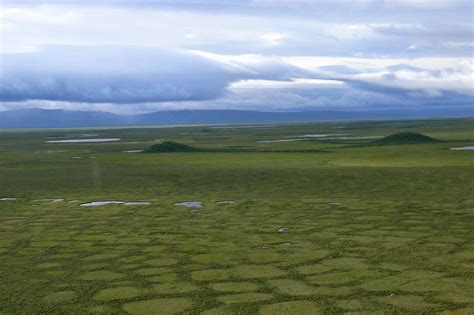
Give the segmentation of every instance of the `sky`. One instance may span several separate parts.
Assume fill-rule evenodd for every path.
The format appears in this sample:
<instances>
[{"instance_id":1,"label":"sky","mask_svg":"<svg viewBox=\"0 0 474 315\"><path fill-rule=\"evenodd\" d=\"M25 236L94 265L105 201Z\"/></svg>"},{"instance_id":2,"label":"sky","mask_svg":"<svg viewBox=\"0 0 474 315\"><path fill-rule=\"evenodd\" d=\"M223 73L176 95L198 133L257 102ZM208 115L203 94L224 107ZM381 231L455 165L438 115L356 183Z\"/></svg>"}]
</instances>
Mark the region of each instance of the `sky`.
<instances>
[{"instance_id":1,"label":"sky","mask_svg":"<svg viewBox=\"0 0 474 315\"><path fill-rule=\"evenodd\" d=\"M337 110L415 110L474 108L474 27L473 22L474 0L170 0L3 0L0 5L0 110L34 108L105 111L128 114L180 109L237 109L265 111Z\"/></svg>"}]
</instances>

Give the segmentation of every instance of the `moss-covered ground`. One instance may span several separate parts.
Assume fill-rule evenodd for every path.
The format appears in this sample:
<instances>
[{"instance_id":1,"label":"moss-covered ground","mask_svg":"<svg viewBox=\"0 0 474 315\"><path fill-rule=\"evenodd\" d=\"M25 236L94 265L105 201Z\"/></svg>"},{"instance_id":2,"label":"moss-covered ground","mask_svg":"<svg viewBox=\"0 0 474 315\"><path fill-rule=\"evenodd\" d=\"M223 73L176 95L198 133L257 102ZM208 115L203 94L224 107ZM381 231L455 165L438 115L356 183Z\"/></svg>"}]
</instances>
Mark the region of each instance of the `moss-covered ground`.
<instances>
[{"instance_id":1,"label":"moss-covered ground","mask_svg":"<svg viewBox=\"0 0 474 315\"><path fill-rule=\"evenodd\" d=\"M0 198L18 198L0 200L0 314L252 314L387 313L435 313L474 314L474 200L473 195L474 151L449 151L453 147L474 145L473 119L448 119L443 120L224 126L192 127L0 131ZM231 148L233 152L192 152L147 154L123 152L143 149L163 139L214 150ZM399 132L418 132L440 140L432 143L375 146L369 145L373 139ZM45 143L47 140L85 137L89 134L120 138L119 142L76 144ZM151 202L137 205L114 204L84 207L80 204L93 201ZM189 201L202 201L202 209L175 205ZM307 140L286 142L258 142L299 138ZM301 136L328 134L327 139ZM217 203L223 200L236 203Z\"/></svg>"}]
</instances>

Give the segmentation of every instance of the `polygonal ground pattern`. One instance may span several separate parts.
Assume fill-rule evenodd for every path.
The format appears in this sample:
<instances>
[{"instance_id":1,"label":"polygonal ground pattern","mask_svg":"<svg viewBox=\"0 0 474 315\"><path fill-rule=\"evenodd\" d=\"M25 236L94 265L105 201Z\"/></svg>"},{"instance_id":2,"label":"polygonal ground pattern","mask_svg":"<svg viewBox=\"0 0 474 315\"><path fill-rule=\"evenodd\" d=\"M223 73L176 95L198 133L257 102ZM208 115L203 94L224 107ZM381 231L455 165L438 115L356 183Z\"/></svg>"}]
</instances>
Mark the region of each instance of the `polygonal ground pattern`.
<instances>
[{"instance_id":1,"label":"polygonal ground pattern","mask_svg":"<svg viewBox=\"0 0 474 315\"><path fill-rule=\"evenodd\" d=\"M269 200L244 200L227 208L203 207L198 215L188 210L177 210L171 202L159 208L109 206L88 212L74 204L34 207L27 203L16 203L21 212L4 217L0 225L3 237L0 241L3 263L1 274L4 283L14 283L20 290L15 294L35 306L35 311L47 313L77 311L87 313L173 314L186 312L213 314L310 314L386 310L390 312L440 312L459 309L468 310L474 308L474 240L468 214L456 206L429 207L415 204L377 203L360 200L345 200L338 207L316 199L275 208ZM288 226L288 231L278 232L280 226ZM4 273L16 269L16 273Z\"/></svg>"}]
</instances>

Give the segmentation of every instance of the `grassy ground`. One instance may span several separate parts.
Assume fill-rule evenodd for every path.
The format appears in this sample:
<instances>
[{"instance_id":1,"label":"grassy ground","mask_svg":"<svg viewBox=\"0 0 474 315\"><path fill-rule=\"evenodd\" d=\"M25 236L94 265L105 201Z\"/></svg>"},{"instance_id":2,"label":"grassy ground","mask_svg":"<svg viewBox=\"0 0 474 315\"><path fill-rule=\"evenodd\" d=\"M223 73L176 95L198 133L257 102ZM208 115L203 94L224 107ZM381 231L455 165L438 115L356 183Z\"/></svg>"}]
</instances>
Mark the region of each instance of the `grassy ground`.
<instances>
[{"instance_id":1,"label":"grassy ground","mask_svg":"<svg viewBox=\"0 0 474 315\"><path fill-rule=\"evenodd\" d=\"M473 189L474 151L450 151L449 147L474 145L473 119L416 121L298 124L244 126L8 131L0 131L0 198L15 197L19 200L0 201L0 314L122 313L141 314L304 314L358 312L433 313L474 314L474 206ZM212 149L234 149L242 152L211 152L151 154L121 152L146 148L161 139ZM419 132L443 141L425 144L371 146L369 137L385 136L397 132ZM101 138L121 138L120 142L73 144L45 143L49 140L84 137L96 133ZM97 207L80 207L81 203L100 200L149 201L149 205L109 205ZM257 142L271 140L292 139L309 134L345 134L346 138L284 142ZM174 205L186 201L202 201L204 207L196 209ZM217 203L232 199L235 203ZM65 199L54 202L50 198Z\"/></svg>"}]
</instances>

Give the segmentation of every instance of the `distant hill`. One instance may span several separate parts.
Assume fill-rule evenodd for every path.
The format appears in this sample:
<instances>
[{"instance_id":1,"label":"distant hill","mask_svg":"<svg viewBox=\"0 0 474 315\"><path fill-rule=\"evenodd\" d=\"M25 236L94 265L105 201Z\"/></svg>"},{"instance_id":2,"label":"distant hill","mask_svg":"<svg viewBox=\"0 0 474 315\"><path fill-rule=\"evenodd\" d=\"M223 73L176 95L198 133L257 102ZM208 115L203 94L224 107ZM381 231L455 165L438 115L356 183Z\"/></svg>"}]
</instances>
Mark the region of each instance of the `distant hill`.
<instances>
[{"instance_id":1,"label":"distant hill","mask_svg":"<svg viewBox=\"0 0 474 315\"><path fill-rule=\"evenodd\" d=\"M473 111L464 109L438 112L425 110L413 111L380 110L366 111L309 111L287 112L267 112L236 110L186 110L164 111L135 115L121 115L104 112L33 109L24 109L0 112L0 128L56 128L89 127L124 126L139 125L175 125L257 123L290 122L326 121L349 120L392 119L415 118L424 118L454 116L473 116Z\"/></svg>"},{"instance_id":2,"label":"distant hill","mask_svg":"<svg viewBox=\"0 0 474 315\"><path fill-rule=\"evenodd\" d=\"M419 133L403 132L405 133L399 133L393 134L377 140L373 143L382 144L411 144L426 143L430 143L439 142L439 140L433 138Z\"/></svg>"},{"instance_id":3,"label":"distant hill","mask_svg":"<svg viewBox=\"0 0 474 315\"><path fill-rule=\"evenodd\" d=\"M194 147L179 143L170 141L164 141L164 142L157 144L155 144L147 148L142 152L147 153L162 153L183 152L196 152L201 150L199 149Z\"/></svg>"},{"instance_id":4,"label":"distant hill","mask_svg":"<svg viewBox=\"0 0 474 315\"><path fill-rule=\"evenodd\" d=\"M22 110L16 110L0 112L0 128L56 128L79 127L108 126L116 126L125 124L122 116L106 112L80 111L53 110L35 109L24 109Z\"/></svg>"}]
</instances>

